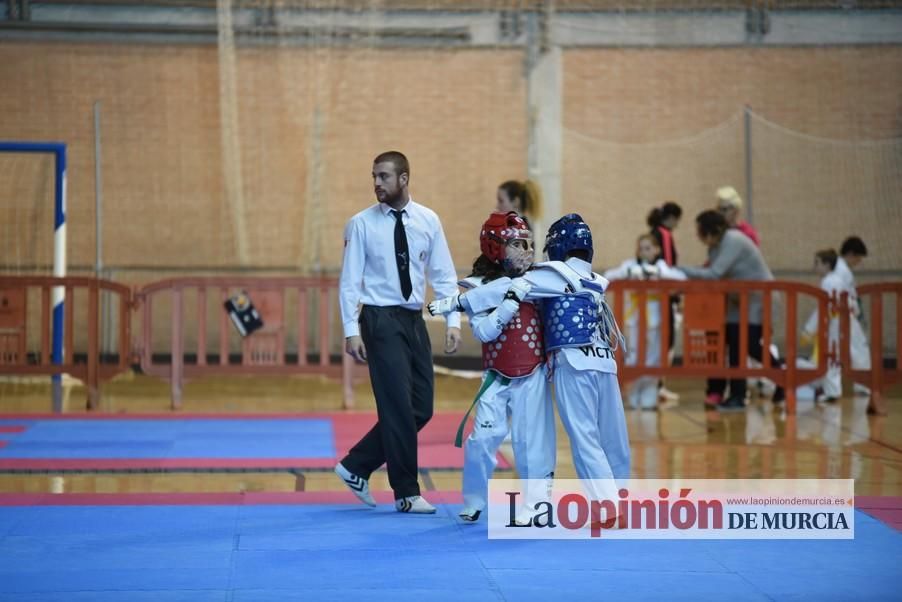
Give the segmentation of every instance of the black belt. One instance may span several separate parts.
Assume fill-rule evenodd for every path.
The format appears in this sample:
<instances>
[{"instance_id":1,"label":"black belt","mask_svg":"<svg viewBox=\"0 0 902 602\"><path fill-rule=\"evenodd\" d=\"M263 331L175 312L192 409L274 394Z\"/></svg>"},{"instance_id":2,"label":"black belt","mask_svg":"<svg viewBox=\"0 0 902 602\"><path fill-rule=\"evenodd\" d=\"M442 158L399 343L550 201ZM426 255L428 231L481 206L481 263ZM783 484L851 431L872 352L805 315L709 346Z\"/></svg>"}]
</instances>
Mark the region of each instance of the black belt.
<instances>
[{"instance_id":1,"label":"black belt","mask_svg":"<svg viewBox=\"0 0 902 602\"><path fill-rule=\"evenodd\" d=\"M404 317L413 318L422 316L422 308L418 309L412 309L401 306L384 306L362 305L363 310L372 311L384 312L397 317Z\"/></svg>"}]
</instances>

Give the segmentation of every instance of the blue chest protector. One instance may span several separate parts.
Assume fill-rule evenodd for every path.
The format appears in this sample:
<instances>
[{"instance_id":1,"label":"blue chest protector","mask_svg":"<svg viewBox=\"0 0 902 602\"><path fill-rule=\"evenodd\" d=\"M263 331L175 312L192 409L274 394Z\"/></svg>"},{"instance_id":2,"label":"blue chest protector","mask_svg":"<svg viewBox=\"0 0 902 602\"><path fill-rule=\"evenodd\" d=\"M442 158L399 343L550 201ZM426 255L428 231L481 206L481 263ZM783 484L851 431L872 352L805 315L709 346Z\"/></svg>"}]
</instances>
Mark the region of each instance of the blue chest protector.
<instances>
[{"instance_id":1,"label":"blue chest protector","mask_svg":"<svg viewBox=\"0 0 902 602\"><path fill-rule=\"evenodd\" d=\"M568 295L542 300L542 311L546 350L551 351L566 347L580 347L591 343L596 340L599 315L599 308L593 295Z\"/></svg>"}]
</instances>

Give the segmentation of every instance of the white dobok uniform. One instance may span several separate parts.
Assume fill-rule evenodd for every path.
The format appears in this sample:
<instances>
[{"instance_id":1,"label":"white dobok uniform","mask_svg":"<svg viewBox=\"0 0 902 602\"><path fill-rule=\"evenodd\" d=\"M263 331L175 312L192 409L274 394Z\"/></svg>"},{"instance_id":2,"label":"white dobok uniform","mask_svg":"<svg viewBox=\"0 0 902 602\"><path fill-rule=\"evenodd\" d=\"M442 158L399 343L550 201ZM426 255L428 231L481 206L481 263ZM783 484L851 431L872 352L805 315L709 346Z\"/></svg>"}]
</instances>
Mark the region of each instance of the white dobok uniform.
<instances>
[{"instance_id":1,"label":"white dobok uniform","mask_svg":"<svg viewBox=\"0 0 902 602\"><path fill-rule=\"evenodd\" d=\"M828 294L836 292L837 296L844 292L848 293L850 317L850 336L849 340L852 369L870 370L871 366L870 351L866 335L859 319L860 309L853 276L844 260L839 258L835 269L824 276L820 282L820 288ZM821 387L825 396L839 398L842 394L842 366L837 363L831 363L825 376L798 389L797 393L800 399L813 398L813 390ZM839 330L840 324L839 314L830 314L828 326L828 346L838 348L840 336ZM816 336L819 319L818 310L814 309L803 327L803 332L809 336ZM815 367L820 353L827 353L829 350L821 350L816 345L811 360L800 360L796 363L801 367Z\"/></svg>"},{"instance_id":2,"label":"white dobok uniform","mask_svg":"<svg viewBox=\"0 0 902 602\"><path fill-rule=\"evenodd\" d=\"M603 276L609 280L649 280L654 279L687 280L684 273L667 265L662 258L651 265L634 258L625 261L619 266L606 271ZM661 294L649 294L646 299L646 316L645 365L658 366L661 362ZM639 330L639 317L638 296L634 294L626 295L625 314L627 348L626 365L636 365L637 361ZM658 387L658 377L642 376L629 386L628 399L631 407L649 409L657 407ZM665 304L670 302L665 297Z\"/></svg>"},{"instance_id":3,"label":"white dobok uniform","mask_svg":"<svg viewBox=\"0 0 902 602\"><path fill-rule=\"evenodd\" d=\"M860 321L862 313L860 306L854 275L846 261L840 256L833 271L843 283L843 290L849 293L849 302L852 319L850 325L850 351L852 368L858 370L871 370L871 356L867 337Z\"/></svg>"},{"instance_id":4,"label":"white dobok uniform","mask_svg":"<svg viewBox=\"0 0 902 602\"><path fill-rule=\"evenodd\" d=\"M553 475L556 457L556 443L553 406L545 368L540 327L537 316L529 319L529 323L520 323L522 311L508 312L499 302L498 307L469 315L470 325L475 337L484 344L484 364L487 368L483 376L481 392L476 403L473 429L463 444L465 456L462 487L465 506L473 510L482 510L486 507L488 482L497 464L497 451L510 431L516 471L521 479L540 480L550 479ZM535 366L529 374L518 376L505 376L501 370L490 367L494 362L491 355L500 353L511 330L505 328L509 325L515 327L529 338L524 349L535 355ZM547 486L527 492L524 502L532 505L547 498ZM459 283L473 294L482 286L479 278L469 278Z\"/></svg>"}]
</instances>

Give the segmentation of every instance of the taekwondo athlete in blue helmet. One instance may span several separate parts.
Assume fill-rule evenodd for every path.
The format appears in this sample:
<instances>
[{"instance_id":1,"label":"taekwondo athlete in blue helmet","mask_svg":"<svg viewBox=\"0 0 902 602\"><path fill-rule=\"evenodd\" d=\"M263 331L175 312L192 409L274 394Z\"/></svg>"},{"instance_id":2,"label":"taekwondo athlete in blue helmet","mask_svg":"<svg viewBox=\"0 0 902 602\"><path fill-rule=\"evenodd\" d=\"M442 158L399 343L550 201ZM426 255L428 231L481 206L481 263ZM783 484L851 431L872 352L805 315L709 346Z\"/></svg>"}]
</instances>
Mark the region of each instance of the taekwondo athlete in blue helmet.
<instances>
[{"instance_id":1,"label":"taekwondo athlete in blue helmet","mask_svg":"<svg viewBox=\"0 0 902 602\"><path fill-rule=\"evenodd\" d=\"M571 285L572 292L542 301L542 310L546 339L546 350L552 363L554 391L562 421L571 441L575 469L580 479L628 479L630 469L630 448L614 353L621 335L602 294L609 281L592 271L593 242L590 228L578 214L568 214L552 224L546 237L545 252L550 261L545 263L563 275L569 270L579 275L579 286Z\"/></svg>"}]
</instances>

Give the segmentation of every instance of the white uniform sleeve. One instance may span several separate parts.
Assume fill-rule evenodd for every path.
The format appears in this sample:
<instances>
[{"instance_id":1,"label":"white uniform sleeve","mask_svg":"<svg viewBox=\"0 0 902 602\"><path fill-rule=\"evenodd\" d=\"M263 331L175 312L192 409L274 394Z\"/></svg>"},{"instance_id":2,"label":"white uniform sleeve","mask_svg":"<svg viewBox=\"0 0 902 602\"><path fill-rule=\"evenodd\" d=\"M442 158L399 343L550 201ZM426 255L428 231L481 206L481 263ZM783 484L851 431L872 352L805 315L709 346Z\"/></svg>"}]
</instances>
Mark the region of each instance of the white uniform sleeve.
<instances>
[{"instance_id":1,"label":"white uniform sleeve","mask_svg":"<svg viewBox=\"0 0 902 602\"><path fill-rule=\"evenodd\" d=\"M501 333L507 323L517 314L519 307L519 303L511 299L503 301L500 305L491 312L484 312L474 315L470 319L470 323L474 336L480 341L484 343L495 340Z\"/></svg>"},{"instance_id":2,"label":"white uniform sleeve","mask_svg":"<svg viewBox=\"0 0 902 602\"><path fill-rule=\"evenodd\" d=\"M538 267L527 272L523 277L533 286L524 300L536 300L555 297L574 291L574 286L581 288L577 273L573 273L575 285L553 268L549 267ZM502 277L461 294L460 302L470 316L480 313L486 312L499 306L502 302L513 281L507 277ZM598 275L594 277L602 289L608 285L607 279Z\"/></svg>"},{"instance_id":3,"label":"white uniform sleeve","mask_svg":"<svg viewBox=\"0 0 902 602\"><path fill-rule=\"evenodd\" d=\"M686 274L680 270L667 265L666 261L660 259L655 263L659 271L659 276L661 279L674 280L687 280Z\"/></svg>"},{"instance_id":4,"label":"white uniform sleeve","mask_svg":"<svg viewBox=\"0 0 902 602\"><path fill-rule=\"evenodd\" d=\"M461 295L460 302L471 318L477 314L485 313L499 306L504 299L504 297L511 285L511 279L506 277L502 277L489 282L467 291Z\"/></svg>"},{"instance_id":5,"label":"white uniform sleeve","mask_svg":"<svg viewBox=\"0 0 902 602\"><path fill-rule=\"evenodd\" d=\"M426 272L429 282L438 298L450 296L458 292L456 271L441 224L436 215L435 232L426 268ZM459 328L461 319L459 312L452 312L446 316L447 326Z\"/></svg>"},{"instance_id":6,"label":"white uniform sleeve","mask_svg":"<svg viewBox=\"0 0 902 602\"><path fill-rule=\"evenodd\" d=\"M362 220L352 218L347 224L344 233L344 254L339 284L340 309L345 337L359 336L359 305L362 294L363 277L365 266L365 234L363 229Z\"/></svg>"}]
</instances>

